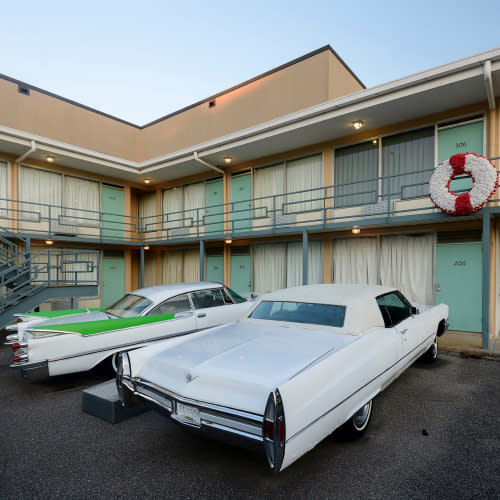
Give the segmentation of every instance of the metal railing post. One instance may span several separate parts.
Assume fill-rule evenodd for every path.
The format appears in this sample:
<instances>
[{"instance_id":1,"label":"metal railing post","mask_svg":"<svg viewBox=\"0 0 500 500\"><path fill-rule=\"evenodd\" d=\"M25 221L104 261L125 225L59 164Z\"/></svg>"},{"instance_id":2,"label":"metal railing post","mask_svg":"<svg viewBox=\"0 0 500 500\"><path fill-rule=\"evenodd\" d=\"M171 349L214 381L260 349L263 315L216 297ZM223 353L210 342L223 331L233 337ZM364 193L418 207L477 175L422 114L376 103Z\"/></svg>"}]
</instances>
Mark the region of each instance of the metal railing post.
<instances>
[{"instance_id":1,"label":"metal railing post","mask_svg":"<svg viewBox=\"0 0 500 500\"><path fill-rule=\"evenodd\" d=\"M302 234L302 285L307 285L308 281L308 234L305 229Z\"/></svg>"},{"instance_id":2,"label":"metal railing post","mask_svg":"<svg viewBox=\"0 0 500 500\"><path fill-rule=\"evenodd\" d=\"M139 288L144 288L144 245L140 245L140 267L139 284Z\"/></svg>"},{"instance_id":3,"label":"metal railing post","mask_svg":"<svg viewBox=\"0 0 500 500\"><path fill-rule=\"evenodd\" d=\"M204 246L204 240L202 239L200 239L200 281L204 281L205 278L204 273L205 275L204 264L204 253L205 255Z\"/></svg>"},{"instance_id":4,"label":"metal railing post","mask_svg":"<svg viewBox=\"0 0 500 500\"><path fill-rule=\"evenodd\" d=\"M482 288L482 349L489 349L489 328L490 330L489 319L490 293L490 213L484 213L482 219Z\"/></svg>"}]
</instances>

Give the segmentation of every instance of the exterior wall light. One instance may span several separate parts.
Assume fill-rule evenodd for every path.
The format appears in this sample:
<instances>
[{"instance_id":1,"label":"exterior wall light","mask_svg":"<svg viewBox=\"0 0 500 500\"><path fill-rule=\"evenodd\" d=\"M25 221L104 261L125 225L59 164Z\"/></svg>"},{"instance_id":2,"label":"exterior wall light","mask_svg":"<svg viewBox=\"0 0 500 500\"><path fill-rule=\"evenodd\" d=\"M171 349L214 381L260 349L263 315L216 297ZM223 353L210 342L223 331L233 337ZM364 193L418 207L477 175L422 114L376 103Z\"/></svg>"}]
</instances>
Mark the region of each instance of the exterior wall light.
<instances>
[{"instance_id":1,"label":"exterior wall light","mask_svg":"<svg viewBox=\"0 0 500 500\"><path fill-rule=\"evenodd\" d=\"M45 160L50 163L53 163L55 161L55 157L51 156L45 156Z\"/></svg>"},{"instance_id":2,"label":"exterior wall light","mask_svg":"<svg viewBox=\"0 0 500 500\"><path fill-rule=\"evenodd\" d=\"M357 120L351 123L353 124L354 129L359 130L364 125L362 121L361 120Z\"/></svg>"},{"instance_id":3,"label":"exterior wall light","mask_svg":"<svg viewBox=\"0 0 500 500\"><path fill-rule=\"evenodd\" d=\"M360 233L360 227L356 225L352 227L352 233L356 235Z\"/></svg>"},{"instance_id":4,"label":"exterior wall light","mask_svg":"<svg viewBox=\"0 0 500 500\"><path fill-rule=\"evenodd\" d=\"M232 243L232 239L226 239L225 242L226 244L230 245Z\"/></svg>"},{"instance_id":5,"label":"exterior wall light","mask_svg":"<svg viewBox=\"0 0 500 500\"><path fill-rule=\"evenodd\" d=\"M48 239L45 241L46 245L50 246L53 245L54 241L52 239Z\"/></svg>"},{"instance_id":6,"label":"exterior wall light","mask_svg":"<svg viewBox=\"0 0 500 500\"><path fill-rule=\"evenodd\" d=\"M150 178L146 178L143 180L145 184L149 185L152 181L152 179Z\"/></svg>"},{"instance_id":7,"label":"exterior wall light","mask_svg":"<svg viewBox=\"0 0 500 500\"><path fill-rule=\"evenodd\" d=\"M227 157L224 158L224 162L227 164L230 164L232 161L232 157L227 156Z\"/></svg>"}]
</instances>

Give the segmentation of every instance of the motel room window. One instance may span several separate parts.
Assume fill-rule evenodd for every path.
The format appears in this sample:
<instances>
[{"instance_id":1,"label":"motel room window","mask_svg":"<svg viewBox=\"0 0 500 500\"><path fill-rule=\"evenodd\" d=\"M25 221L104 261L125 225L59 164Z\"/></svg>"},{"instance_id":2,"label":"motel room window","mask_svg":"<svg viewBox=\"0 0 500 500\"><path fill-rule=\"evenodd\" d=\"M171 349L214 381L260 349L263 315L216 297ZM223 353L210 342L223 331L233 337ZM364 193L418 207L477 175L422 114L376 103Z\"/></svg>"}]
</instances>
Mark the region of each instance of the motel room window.
<instances>
[{"instance_id":1,"label":"motel room window","mask_svg":"<svg viewBox=\"0 0 500 500\"><path fill-rule=\"evenodd\" d=\"M164 252L162 259L162 283L166 284L175 283L200 281L200 254L199 249L191 249L187 250L177 250Z\"/></svg>"},{"instance_id":2,"label":"motel room window","mask_svg":"<svg viewBox=\"0 0 500 500\"><path fill-rule=\"evenodd\" d=\"M62 198L62 175L54 172L29 167L22 165L20 169L19 178L19 198L21 202L21 217L25 220L32 220L39 222L40 217L45 218L49 217L49 205L61 206ZM58 218L61 214L60 208L55 209L53 207L50 211L50 218Z\"/></svg>"},{"instance_id":3,"label":"motel room window","mask_svg":"<svg viewBox=\"0 0 500 500\"><path fill-rule=\"evenodd\" d=\"M5 210L8 206L7 198L9 198L8 193L9 195L8 188L8 168L6 162L0 162L0 217L5 217L8 215L7 210Z\"/></svg>"},{"instance_id":4,"label":"motel room window","mask_svg":"<svg viewBox=\"0 0 500 500\"><path fill-rule=\"evenodd\" d=\"M382 182L382 193L384 197L390 192L390 200L401 200L428 196L428 183L433 172L434 162L434 127L427 128L383 138L382 143L382 174L384 178Z\"/></svg>"},{"instance_id":5,"label":"motel room window","mask_svg":"<svg viewBox=\"0 0 500 500\"><path fill-rule=\"evenodd\" d=\"M163 191L162 211L163 213L163 229L168 232L167 237L189 233L190 228L195 228L203 223L204 210L199 210L206 206L206 194L205 183L203 182L168 189Z\"/></svg>"},{"instance_id":6,"label":"motel room window","mask_svg":"<svg viewBox=\"0 0 500 500\"><path fill-rule=\"evenodd\" d=\"M378 156L378 143L369 142L335 150L335 161L334 180L335 184L334 199L334 205L338 208L377 203L378 199L378 177L379 173Z\"/></svg>"}]
</instances>

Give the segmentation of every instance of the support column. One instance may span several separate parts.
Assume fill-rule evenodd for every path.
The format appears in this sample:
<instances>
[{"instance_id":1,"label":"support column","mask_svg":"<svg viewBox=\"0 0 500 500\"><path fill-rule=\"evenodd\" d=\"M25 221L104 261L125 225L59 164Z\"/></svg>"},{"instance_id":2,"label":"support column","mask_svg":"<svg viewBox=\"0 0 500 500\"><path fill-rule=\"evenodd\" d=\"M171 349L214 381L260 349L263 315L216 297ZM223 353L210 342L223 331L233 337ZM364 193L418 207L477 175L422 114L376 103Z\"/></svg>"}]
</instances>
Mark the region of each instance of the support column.
<instances>
[{"instance_id":1,"label":"support column","mask_svg":"<svg viewBox=\"0 0 500 500\"><path fill-rule=\"evenodd\" d=\"M204 281L205 277L204 276L205 269L204 271L204 252L205 254L204 247L204 242L201 238L200 240L200 281Z\"/></svg>"},{"instance_id":2,"label":"support column","mask_svg":"<svg viewBox=\"0 0 500 500\"><path fill-rule=\"evenodd\" d=\"M144 288L144 245L140 245L140 258L139 277L139 288Z\"/></svg>"},{"instance_id":3,"label":"support column","mask_svg":"<svg viewBox=\"0 0 500 500\"><path fill-rule=\"evenodd\" d=\"M307 285L308 281L308 235L306 230L304 230L302 236L302 285Z\"/></svg>"},{"instance_id":4,"label":"support column","mask_svg":"<svg viewBox=\"0 0 500 500\"><path fill-rule=\"evenodd\" d=\"M482 264L482 349L489 349L489 323L490 315L489 311L490 307L490 213L484 213L482 220L482 255L483 259Z\"/></svg>"}]
</instances>

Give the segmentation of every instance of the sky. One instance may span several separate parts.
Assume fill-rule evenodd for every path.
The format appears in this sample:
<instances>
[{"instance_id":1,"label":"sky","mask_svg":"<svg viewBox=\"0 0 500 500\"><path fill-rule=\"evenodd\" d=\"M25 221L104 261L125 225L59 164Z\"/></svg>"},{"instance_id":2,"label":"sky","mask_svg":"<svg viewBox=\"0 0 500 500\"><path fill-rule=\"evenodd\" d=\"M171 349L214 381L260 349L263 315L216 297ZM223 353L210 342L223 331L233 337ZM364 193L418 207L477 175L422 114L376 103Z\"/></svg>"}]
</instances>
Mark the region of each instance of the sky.
<instances>
[{"instance_id":1,"label":"sky","mask_svg":"<svg viewBox=\"0 0 500 500\"><path fill-rule=\"evenodd\" d=\"M367 1L279 0L214 0L210 1L94 0L24 0L20 2L2 2L0 40L0 73L138 125L143 125L224 90L329 44L367 87L380 84L500 46L500 0Z\"/></svg>"}]
</instances>

